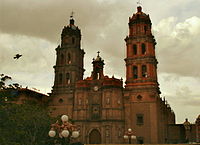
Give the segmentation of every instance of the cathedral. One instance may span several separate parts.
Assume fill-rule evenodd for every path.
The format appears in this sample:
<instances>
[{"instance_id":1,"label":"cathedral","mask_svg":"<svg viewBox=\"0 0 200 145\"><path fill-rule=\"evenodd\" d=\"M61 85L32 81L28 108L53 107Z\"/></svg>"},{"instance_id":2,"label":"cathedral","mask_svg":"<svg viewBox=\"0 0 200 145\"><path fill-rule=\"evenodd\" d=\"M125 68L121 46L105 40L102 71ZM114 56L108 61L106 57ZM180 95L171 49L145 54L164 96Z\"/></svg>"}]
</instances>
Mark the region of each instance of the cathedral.
<instances>
[{"instance_id":1,"label":"cathedral","mask_svg":"<svg viewBox=\"0 0 200 145\"><path fill-rule=\"evenodd\" d=\"M149 15L144 13L141 6L138 6L136 12L129 19L129 33L125 39L126 47L121 49L126 49L125 67L120 69L126 69L126 78L124 87L123 85L123 80L114 77L108 77L104 72L105 64L103 59L98 52L97 56L92 60L93 70L90 76L83 80L84 70L84 51L81 47L81 31L75 23L73 17L70 18L69 25L64 27L61 34L61 43L56 49L56 65L54 66L55 76L54 86L50 95L49 106L51 109L51 114L54 116L65 114L71 118L74 124L80 128L80 136L78 140L83 143L97 143L114 144L129 143L123 137L128 128L131 128L136 138L132 143L167 143L168 139L168 124L175 124L175 114L165 100L160 97L160 93L159 84L157 78L157 66L158 62L155 55L156 45L156 41L151 31L152 25Z\"/></svg>"}]
</instances>

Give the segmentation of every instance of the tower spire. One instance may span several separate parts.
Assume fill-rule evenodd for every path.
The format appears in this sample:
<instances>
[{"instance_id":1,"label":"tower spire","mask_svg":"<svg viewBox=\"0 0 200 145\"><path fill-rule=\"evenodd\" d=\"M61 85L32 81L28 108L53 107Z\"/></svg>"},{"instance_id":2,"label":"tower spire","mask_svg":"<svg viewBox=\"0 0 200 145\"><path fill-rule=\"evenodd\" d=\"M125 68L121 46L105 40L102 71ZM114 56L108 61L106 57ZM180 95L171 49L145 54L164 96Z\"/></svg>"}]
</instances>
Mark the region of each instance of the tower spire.
<instances>
[{"instance_id":1,"label":"tower spire","mask_svg":"<svg viewBox=\"0 0 200 145\"><path fill-rule=\"evenodd\" d=\"M142 12L141 2L142 1L138 0L137 5L137 12L140 13Z\"/></svg>"},{"instance_id":2,"label":"tower spire","mask_svg":"<svg viewBox=\"0 0 200 145\"><path fill-rule=\"evenodd\" d=\"M97 51L98 57L100 52L99 51L98 52Z\"/></svg>"}]
</instances>

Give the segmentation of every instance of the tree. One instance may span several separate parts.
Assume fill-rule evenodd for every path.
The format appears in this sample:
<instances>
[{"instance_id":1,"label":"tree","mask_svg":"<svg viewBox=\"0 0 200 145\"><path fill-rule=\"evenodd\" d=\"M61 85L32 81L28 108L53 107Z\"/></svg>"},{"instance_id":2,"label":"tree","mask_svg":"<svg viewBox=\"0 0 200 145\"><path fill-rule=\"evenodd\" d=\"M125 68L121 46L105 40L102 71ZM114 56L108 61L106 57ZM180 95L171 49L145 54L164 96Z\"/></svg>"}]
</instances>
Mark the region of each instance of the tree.
<instances>
[{"instance_id":1,"label":"tree","mask_svg":"<svg viewBox=\"0 0 200 145\"><path fill-rule=\"evenodd\" d=\"M4 102L6 101L8 97L14 97L18 94L16 94L17 90L21 88L21 86L17 83L9 84L6 82L13 79L9 76L4 74L0 74L0 103Z\"/></svg>"},{"instance_id":2,"label":"tree","mask_svg":"<svg viewBox=\"0 0 200 145\"><path fill-rule=\"evenodd\" d=\"M3 89L7 88L5 83L7 80L11 80L12 78L9 76L2 74L0 74L0 90Z\"/></svg>"},{"instance_id":3,"label":"tree","mask_svg":"<svg viewBox=\"0 0 200 145\"><path fill-rule=\"evenodd\" d=\"M34 102L33 102L28 101L23 104L1 103L0 106L0 141L1 145L46 145L50 144L51 140L48 136L48 130L49 132L51 122L53 122L52 118L49 115L47 108L44 106L39 105Z\"/></svg>"}]
</instances>

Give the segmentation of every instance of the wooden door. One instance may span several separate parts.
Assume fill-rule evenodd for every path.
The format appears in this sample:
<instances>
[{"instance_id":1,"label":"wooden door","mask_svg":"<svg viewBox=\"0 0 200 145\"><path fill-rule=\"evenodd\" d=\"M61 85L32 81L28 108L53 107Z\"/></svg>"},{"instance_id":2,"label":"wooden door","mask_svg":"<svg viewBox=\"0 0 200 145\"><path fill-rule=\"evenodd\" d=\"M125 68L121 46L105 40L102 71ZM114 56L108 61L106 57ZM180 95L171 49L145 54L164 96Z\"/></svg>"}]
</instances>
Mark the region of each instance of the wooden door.
<instances>
[{"instance_id":1,"label":"wooden door","mask_svg":"<svg viewBox=\"0 0 200 145\"><path fill-rule=\"evenodd\" d=\"M89 144L101 144L101 136L100 132L96 129L94 129L90 132L89 137Z\"/></svg>"}]
</instances>

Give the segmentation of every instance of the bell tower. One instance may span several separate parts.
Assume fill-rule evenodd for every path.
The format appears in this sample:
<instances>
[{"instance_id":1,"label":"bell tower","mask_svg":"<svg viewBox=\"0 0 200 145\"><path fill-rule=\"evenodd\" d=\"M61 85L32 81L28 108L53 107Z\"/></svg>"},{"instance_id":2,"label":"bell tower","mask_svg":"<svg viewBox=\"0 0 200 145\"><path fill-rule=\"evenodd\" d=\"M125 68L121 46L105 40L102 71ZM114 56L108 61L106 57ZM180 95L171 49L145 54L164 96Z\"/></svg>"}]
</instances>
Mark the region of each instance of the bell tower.
<instances>
[{"instance_id":1,"label":"bell tower","mask_svg":"<svg viewBox=\"0 0 200 145\"><path fill-rule=\"evenodd\" d=\"M152 34L151 30L152 24L149 16L142 11L142 6L137 6L137 12L132 15L132 17L129 17L129 35L125 38L126 46L126 56L125 60L126 66L126 78L124 95L125 99L125 116L132 116L126 118L126 128L133 128L134 132L137 137L137 143L157 143L163 141L159 141L159 110L158 106L160 98L159 93L160 95L159 86L157 79L157 65L158 63L155 54L155 48L156 42Z\"/></svg>"},{"instance_id":2,"label":"bell tower","mask_svg":"<svg viewBox=\"0 0 200 145\"><path fill-rule=\"evenodd\" d=\"M124 86L128 89L137 87L141 87L148 86L154 88L158 91L159 91L157 80L157 60L155 56L155 48L156 42L153 35L152 36L151 27L152 24L150 19L149 16L142 12L142 7L138 5L137 9L137 13L132 16L129 20L129 34L130 35L125 38L127 49L127 56L125 60L126 64L126 86Z\"/></svg>"},{"instance_id":3,"label":"bell tower","mask_svg":"<svg viewBox=\"0 0 200 145\"><path fill-rule=\"evenodd\" d=\"M81 43L80 45L81 37L81 32L79 28L74 24L75 22L73 18L73 16L71 16L69 24L67 27L65 25L64 27L61 34L61 45L60 45L56 48L56 52L57 56L56 65L54 66L55 72L54 90L52 91L56 92L61 93L67 92L69 88L73 90L76 81L81 80L83 79L83 75L84 71L83 66L83 59L85 52L81 48Z\"/></svg>"},{"instance_id":4,"label":"bell tower","mask_svg":"<svg viewBox=\"0 0 200 145\"><path fill-rule=\"evenodd\" d=\"M84 55L85 53L83 49L81 49L81 32L79 28L75 25L75 20L73 19L73 15L71 15L70 18L68 26L64 26L64 27L61 34L61 43L56 49L56 54L57 56L56 61L56 65L54 66L55 72L55 77L53 89L51 95L53 100L53 104L51 104L54 108L53 115L67 114L71 117L72 116L73 98L75 87L75 83L79 80L83 80L84 69L83 66L83 61Z\"/></svg>"}]
</instances>

